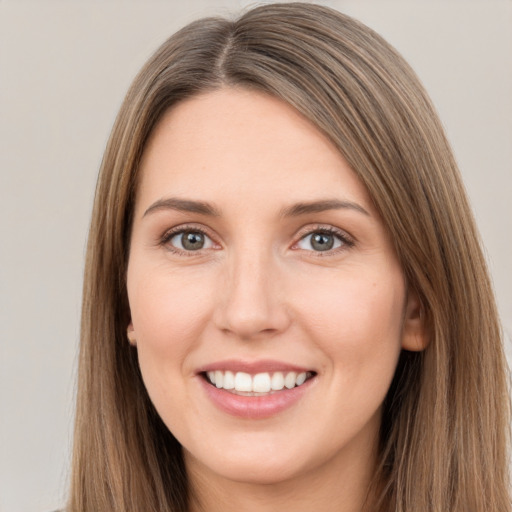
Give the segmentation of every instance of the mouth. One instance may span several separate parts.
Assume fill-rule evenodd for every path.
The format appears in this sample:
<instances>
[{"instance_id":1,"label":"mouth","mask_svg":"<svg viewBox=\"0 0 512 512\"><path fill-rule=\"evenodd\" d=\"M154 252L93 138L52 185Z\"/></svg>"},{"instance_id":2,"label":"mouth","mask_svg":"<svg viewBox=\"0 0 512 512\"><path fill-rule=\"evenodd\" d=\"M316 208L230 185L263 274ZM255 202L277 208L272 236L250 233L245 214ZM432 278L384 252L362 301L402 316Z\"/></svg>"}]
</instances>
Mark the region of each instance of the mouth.
<instances>
[{"instance_id":1,"label":"mouth","mask_svg":"<svg viewBox=\"0 0 512 512\"><path fill-rule=\"evenodd\" d=\"M201 384L206 396L219 410L241 419L256 420L271 418L276 416L302 402L305 397L314 397L313 391L318 376L317 372L309 368L271 360L248 361L238 360L224 360L200 368L196 374Z\"/></svg>"},{"instance_id":2,"label":"mouth","mask_svg":"<svg viewBox=\"0 0 512 512\"><path fill-rule=\"evenodd\" d=\"M316 372L312 371L284 371L262 372L254 374L240 371L219 370L201 372L201 375L206 382L212 386L226 391L234 395L243 396L251 396L255 397L272 395L303 386L307 382L316 376Z\"/></svg>"}]
</instances>

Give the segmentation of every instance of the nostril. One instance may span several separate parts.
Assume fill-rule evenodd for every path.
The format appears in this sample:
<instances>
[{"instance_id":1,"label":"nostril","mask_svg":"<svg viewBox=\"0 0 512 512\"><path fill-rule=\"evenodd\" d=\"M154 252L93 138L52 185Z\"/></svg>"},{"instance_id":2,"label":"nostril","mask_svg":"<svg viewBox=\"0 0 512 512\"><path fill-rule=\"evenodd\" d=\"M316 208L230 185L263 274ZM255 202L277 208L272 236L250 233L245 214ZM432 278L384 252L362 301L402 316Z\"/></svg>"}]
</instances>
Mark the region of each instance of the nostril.
<instances>
[{"instance_id":1,"label":"nostril","mask_svg":"<svg viewBox=\"0 0 512 512\"><path fill-rule=\"evenodd\" d=\"M260 271L247 268L244 275L237 279L233 278L233 283L225 283L223 295L219 299L215 307L215 312L213 318L215 324L224 334L237 337L245 341L260 337L268 337L285 331L291 322L288 310L277 289L278 283L266 275L261 275Z\"/></svg>"}]
</instances>

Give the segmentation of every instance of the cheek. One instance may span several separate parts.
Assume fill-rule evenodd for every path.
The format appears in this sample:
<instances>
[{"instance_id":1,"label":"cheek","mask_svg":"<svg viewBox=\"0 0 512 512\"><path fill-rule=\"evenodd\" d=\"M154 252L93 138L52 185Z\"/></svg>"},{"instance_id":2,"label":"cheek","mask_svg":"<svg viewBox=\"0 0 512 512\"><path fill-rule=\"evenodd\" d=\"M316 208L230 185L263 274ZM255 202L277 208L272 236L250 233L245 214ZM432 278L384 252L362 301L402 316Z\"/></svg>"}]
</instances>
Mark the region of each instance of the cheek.
<instances>
[{"instance_id":1,"label":"cheek","mask_svg":"<svg viewBox=\"0 0 512 512\"><path fill-rule=\"evenodd\" d=\"M182 411L189 405L188 389L186 384L191 371L186 359L197 347L212 304L210 290L213 285L204 275L199 279L192 279L183 272L177 273L161 267L138 269L134 264L128 271L128 294L132 321L136 335L138 359L143 380L151 400L165 423L171 428L181 416Z\"/></svg>"},{"instance_id":2,"label":"cheek","mask_svg":"<svg viewBox=\"0 0 512 512\"><path fill-rule=\"evenodd\" d=\"M364 332L381 331L382 337L387 337L392 332L396 335L400 328L402 318L404 295L404 288L399 274L394 280L391 276L374 278L372 275L364 276L354 274L342 277L328 276L323 280L318 278L312 283L299 283L294 293L297 298L298 308L304 311L308 311L307 317L313 326L323 330L334 339L338 334L343 333L352 337L358 337Z\"/></svg>"},{"instance_id":3,"label":"cheek","mask_svg":"<svg viewBox=\"0 0 512 512\"><path fill-rule=\"evenodd\" d=\"M164 419L171 413L174 406L180 407L181 398L186 399L182 387L191 370L187 365L187 357L198 345L205 321L208 317L212 301L208 294L211 286L205 279L192 279L184 273L173 272L159 266L139 269L134 264L128 271L128 295L132 321L136 335L138 357L142 376L150 397ZM171 391L174 396L173 400L169 400Z\"/></svg>"},{"instance_id":4,"label":"cheek","mask_svg":"<svg viewBox=\"0 0 512 512\"><path fill-rule=\"evenodd\" d=\"M405 289L402 280L401 274L390 275L389 268L387 278L371 276L363 277L355 271L330 282L318 280L314 286L309 286L307 294L296 294L299 298L298 309L303 312L300 316L304 328L323 352L329 355L329 363L345 382L356 383L366 381L366 385L374 381L382 380L386 382L392 378L401 347L401 330ZM340 283L333 287L332 282Z\"/></svg>"},{"instance_id":5,"label":"cheek","mask_svg":"<svg viewBox=\"0 0 512 512\"><path fill-rule=\"evenodd\" d=\"M186 349L194 339L194 335L201 327L204 320L211 308L212 301L210 297L211 286L206 279L194 279L183 273L163 272L157 268L153 271L145 271L143 275L134 273L131 280L129 273L128 288L128 294L132 320L139 345L147 346L159 352L175 352L181 349Z\"/></svg>"}]
</instances>

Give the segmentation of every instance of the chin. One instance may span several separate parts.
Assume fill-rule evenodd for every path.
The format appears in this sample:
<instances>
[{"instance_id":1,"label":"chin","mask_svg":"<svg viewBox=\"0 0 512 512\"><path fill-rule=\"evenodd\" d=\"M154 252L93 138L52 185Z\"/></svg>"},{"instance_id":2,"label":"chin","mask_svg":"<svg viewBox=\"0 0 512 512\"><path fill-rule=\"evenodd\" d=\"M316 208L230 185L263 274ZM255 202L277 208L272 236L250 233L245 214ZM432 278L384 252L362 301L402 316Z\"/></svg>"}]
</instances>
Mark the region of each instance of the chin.
<instances>
[{"instance_id":1,"label":"chin","mask_svg":"<svg viewBox=\"0 0 512 512\"><path fill-rule=\"evenodd\" d=\"M248 450L234 452L224 452L222 456L202 457L200 461L189 454L185 454L187 466L194 471L194 467L201 466L207 469L209 473L218 477L240 483L265 485L269 485L282 483L306 472L306 464L295 456L289 454L261 449L256 451Z\"/></svg>"},{"instance_id":2,"label":"chin","mask_svg":"<svg viewBox=\"0 0 512 512\"><path fill-rule=\"evenodd\" d=\"M280 462L270 462L272 463L260 464L255 467L254 463L250 465L245 464L241 465L234 470L229 471L229 474L225 476L234 481L243 482L250 484L266 485L279 484L290 480L299 475L303 472L304 469L291 464Z\"/></svg>"}]
</instances>

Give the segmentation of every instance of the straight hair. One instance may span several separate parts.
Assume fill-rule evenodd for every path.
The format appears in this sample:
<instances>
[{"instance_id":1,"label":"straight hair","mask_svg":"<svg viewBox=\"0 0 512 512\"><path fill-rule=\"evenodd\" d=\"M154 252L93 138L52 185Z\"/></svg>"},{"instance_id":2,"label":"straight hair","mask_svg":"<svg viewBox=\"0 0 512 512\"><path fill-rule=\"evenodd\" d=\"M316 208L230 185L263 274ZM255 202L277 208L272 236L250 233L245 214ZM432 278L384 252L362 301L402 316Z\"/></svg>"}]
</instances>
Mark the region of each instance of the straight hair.
<instances>
[{"instance_id":1,"label":"straight hair","mask_svg":"<svg viewBox=\"0 0 512 512\"><path fill-rule=\"evenodd\" d=\"M390 234L409 287L418 294L429 341L424 352L402 352L394 379L384 404L377 467L367 509L377 512L510 512L508 452L510 414L506 367L496 306L477 230L454 158L435 110L420 82L403 58L375 32L353 19L327 7L299 2L259 6L234 21L209 17L190 24L169 38L153 55L134 80L117 117L101 165L89 234L84 282L76 414L69 512L187 512L190 497L181 447L155 411L144 386L139 369L136 349L128 344L125 331L130 319L126 287L131 225L139 175L139 164L147 141L164 112L184 99L223 87L249 88L279 98L293 107L330 139L367 189Z\"/></svg>"}]
</instances>

